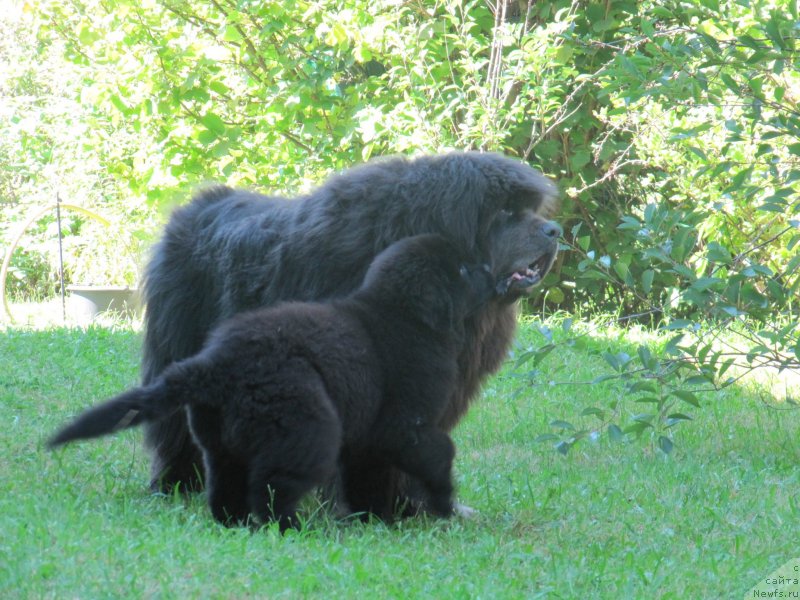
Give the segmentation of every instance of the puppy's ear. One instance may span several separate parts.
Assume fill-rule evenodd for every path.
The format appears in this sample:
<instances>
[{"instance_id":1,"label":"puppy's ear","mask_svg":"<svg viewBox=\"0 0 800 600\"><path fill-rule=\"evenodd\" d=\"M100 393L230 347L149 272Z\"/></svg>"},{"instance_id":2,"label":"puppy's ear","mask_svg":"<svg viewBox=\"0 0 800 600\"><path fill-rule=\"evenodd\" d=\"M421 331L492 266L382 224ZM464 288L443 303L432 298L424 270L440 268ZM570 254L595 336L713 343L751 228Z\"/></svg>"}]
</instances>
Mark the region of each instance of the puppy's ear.
<instances>
[{"instance_id":1,"label":"puppy's ear","mask_svg":"<svg viewBox=\"0 0 800 600\"><path fill-rule=\"evenodd\" d=\"M454 329L456 324L454 323L455 311L451 297L443 290L432 284L425 284L420 294L417 308L421 319L427 326L437 331L448 331Z\"/></svg>"},{"instance_id":2,"label":"puppy's ear","mask_svg":"<svg viewBox=\"0 0 800 600\"><path fill-rule=\"evenodd\" d=\"M495 278L488 264L474 264L472 265L463 265L460 272L462 277L467 283L469 287L467 307L467 315L472 313L497 295L497 287Z\"/></svg>"}]
</instances>

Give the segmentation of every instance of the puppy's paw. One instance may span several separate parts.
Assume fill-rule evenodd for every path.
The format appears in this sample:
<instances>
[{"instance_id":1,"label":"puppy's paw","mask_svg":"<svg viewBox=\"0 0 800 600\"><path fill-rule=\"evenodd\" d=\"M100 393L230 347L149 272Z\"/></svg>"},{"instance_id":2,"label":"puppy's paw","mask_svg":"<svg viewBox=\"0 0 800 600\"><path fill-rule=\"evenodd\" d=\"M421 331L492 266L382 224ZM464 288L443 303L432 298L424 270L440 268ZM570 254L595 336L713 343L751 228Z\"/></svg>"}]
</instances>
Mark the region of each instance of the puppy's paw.
<instances>
[{"instance_id":1,"label":"puppy's paw","mask_svg":"<svg viewBox=\"0 0 800 600\"><path fill-rule=\"evenodd\" d=\"M459 518L466 519L470 519L474 518L478 515L478 511L466 505L456 502L453 506L453 515Z\"/></svg>"}]
</instances>

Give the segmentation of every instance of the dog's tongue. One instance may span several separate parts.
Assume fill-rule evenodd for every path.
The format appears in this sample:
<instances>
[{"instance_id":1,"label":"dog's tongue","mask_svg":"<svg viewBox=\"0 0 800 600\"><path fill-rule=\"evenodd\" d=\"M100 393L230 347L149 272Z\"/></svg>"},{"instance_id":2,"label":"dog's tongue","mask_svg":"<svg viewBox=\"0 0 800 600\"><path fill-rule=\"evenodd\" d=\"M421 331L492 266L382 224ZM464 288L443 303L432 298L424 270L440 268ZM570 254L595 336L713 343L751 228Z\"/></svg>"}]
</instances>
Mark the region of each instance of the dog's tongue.
<instances>
[{"instance_id":1,"label":"dog's tongue","mask_svg":"<svg viewBox=\"0 0 800 600\"><path fill-rule=\"evenodd\" d=\"M529 267L522 270L516 271L506 278L498 282L496 288L496 293L501 296L506 294L513 289L527 289L538 283L540 277L538 267L534 270Z\"/></svg>"},{"instance_id":2,"label":"dog's tongue","mask_svg":"<svg viewBox=\"0 0 800 600\"><path fill-rule=\"evenodd\" d=\"M511 279L513 281L518 281L526 279L531 279L534 277L534 273L529 267L524 273L520 272L516 272L512 274Z\"/></svg>"}]
</instances>

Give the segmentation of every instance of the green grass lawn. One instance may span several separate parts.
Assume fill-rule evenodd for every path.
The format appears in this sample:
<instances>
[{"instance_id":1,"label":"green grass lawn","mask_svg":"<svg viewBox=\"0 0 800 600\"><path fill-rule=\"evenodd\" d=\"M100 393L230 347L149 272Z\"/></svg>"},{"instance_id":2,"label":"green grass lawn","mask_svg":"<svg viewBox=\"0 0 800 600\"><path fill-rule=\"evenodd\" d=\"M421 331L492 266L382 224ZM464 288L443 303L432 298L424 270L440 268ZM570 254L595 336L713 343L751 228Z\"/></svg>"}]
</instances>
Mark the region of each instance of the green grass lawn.
<instances>
[{"instance_id":1,"label":"green grass lawn","mask_svg":"<svg viewBox=\"0 0 800 600\"><path fill-rule=\"evenodd\" d=\"M580 443L564 457L549 444L533 442L553 419L593 420L573 417L587 406L607 406L619 393L613 384L582 385L608 370L598 353L606 349L635 348L636 343L621 333L592 337L584 349L558 348L541 363L562 384L525 387L507 370L492 379L454 435L458 450L456 469L460 500L479 511L475 519L446 522L414 518L392 526L336 522L310 504L309 528L281 537L273 527L256 532L222 528L213 521L201 496L190 499L152 495L147 490L147 457L138 431L71 446L54 454L43 449L43 442L54 429L81 409L137 382L140 333L121 325L106 328L0 331L0 598L113 598L126 597L299 598L744 598L750 588L786 561L800 556L800 412L776 410L762 400L759 388L733 388L703 399L703 408L673 432L674 450L666 456L647 438L617 444L604 435ZM526 325L520 334L521 346L538 341L535 329Z\"/></svg>"}]
</instances>

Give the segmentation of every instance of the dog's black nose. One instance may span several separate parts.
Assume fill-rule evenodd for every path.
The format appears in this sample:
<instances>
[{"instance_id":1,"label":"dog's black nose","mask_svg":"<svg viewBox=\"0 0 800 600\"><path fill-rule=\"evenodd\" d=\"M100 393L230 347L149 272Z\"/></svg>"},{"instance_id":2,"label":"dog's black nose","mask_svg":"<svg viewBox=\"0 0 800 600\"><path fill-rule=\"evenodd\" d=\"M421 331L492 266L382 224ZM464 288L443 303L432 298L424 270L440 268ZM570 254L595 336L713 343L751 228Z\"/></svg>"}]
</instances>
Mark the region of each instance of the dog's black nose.
<instances>
[{"instance_id":1,"label":"dog's black nose","mask_svg":"<svg viewBox=\"0 0 800 600\"><path fill-rule=\"evenodd\" d=\"M558 237L563 233L562 229L558 223L551 221L545 221L541 226L541 230L543 234L547 237L553 238Z\"/></svg>"}]
</instances>

